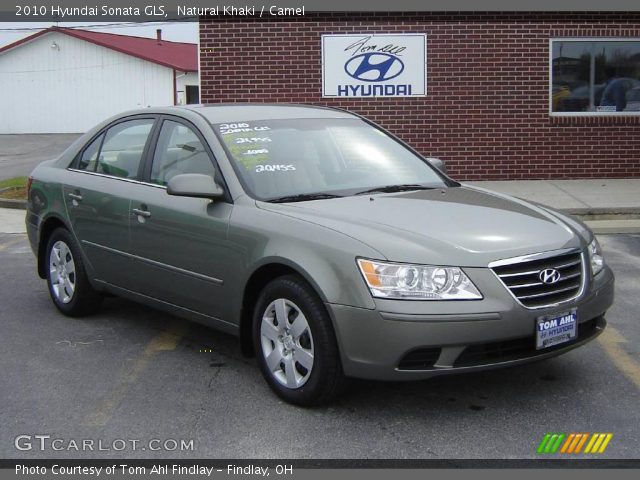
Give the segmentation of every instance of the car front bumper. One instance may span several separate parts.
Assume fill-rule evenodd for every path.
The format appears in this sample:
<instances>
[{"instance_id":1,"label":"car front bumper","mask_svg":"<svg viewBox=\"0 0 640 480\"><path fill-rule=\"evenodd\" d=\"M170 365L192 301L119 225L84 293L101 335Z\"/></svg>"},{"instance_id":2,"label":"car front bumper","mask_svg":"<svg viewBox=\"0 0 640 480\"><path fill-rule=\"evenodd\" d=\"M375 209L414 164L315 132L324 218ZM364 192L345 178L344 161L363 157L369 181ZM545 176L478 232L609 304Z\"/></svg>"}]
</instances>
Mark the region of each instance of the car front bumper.
<instances>
[{"instance_id":1,"label":"car front bumper","mask_svg":"<svg viewBox=\"0 0 640 480\"><path fill-rule=\"evenodd\" d=\"M418 380L438 375L488 369L519 364L556 356L584 344L598 336L606 326L604 314L614 301L614 277L611 269L607 267L595 277L590 278L582 295L574 300L557 306L529 310L517 302L489 269L464 269L485 295L481 301L420 301L376 300L376 309L371 310L342 305L327 304L335 328L345 374L351 377L385 380ZM542 350L535 350L535 321L538 317L566 312L576 307L578 317L577 338L571 342Z\"/></svg>"}]
</instances>

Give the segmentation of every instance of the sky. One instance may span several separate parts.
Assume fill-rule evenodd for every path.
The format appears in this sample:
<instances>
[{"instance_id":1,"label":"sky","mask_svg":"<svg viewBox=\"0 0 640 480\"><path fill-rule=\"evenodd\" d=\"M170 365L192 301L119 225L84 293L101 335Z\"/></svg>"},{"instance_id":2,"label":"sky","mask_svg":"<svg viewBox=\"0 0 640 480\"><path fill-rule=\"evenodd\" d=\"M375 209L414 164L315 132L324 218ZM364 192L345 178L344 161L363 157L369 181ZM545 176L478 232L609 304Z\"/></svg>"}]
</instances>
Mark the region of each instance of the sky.
<instances>
[{"instance_id":1,"label":"sky","mask_svg":"<svg viewBox=\"0 0 640 480\"><path fill-rule=\"evenodd\" d=\"M107 26L97 27L93 25L102 25L115 22L59 22L57 26L66 27L80 27L90 25L93 26L85 29L101 32L155 38L157 28L161 28L163 39L171 41L197 43L198 39L198 22L169 22L137 23L127 23L126 25L105 27ZM0 47L13 42L37 32L39 29L43 29L56 24L52 22L0 22ZM13 30L15 29L34 29L32 30Z\"/></svg>"}]
</instances>

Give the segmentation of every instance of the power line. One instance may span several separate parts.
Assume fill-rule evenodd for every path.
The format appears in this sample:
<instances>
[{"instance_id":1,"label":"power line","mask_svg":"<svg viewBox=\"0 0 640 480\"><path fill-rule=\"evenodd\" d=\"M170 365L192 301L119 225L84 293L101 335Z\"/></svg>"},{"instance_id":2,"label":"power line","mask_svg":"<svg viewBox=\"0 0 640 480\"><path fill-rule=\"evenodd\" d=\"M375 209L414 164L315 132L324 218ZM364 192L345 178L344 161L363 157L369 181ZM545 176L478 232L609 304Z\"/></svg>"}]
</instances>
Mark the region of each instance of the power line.
<instances>
[{"instance_id":1,"label":"power line","mask_svg":"<svg viewBox=\"0 0 640 480\"><path fill-rule=\"evenodd\" d=\"M199 17L188 17L169 21L151 21L129 22L122 22L102 24L77 25L62 27L60 28L79 29L87 29L94 28L92 29L111 28L128 28L143 27L155 25L178 23L192 23ZM6 28L0 28L0 31L5 32L35 31L42 30L50 27L43 26L41 27L28 27ZM58 23L54 21L51 23Z\"/></svg>"}]
</instances>

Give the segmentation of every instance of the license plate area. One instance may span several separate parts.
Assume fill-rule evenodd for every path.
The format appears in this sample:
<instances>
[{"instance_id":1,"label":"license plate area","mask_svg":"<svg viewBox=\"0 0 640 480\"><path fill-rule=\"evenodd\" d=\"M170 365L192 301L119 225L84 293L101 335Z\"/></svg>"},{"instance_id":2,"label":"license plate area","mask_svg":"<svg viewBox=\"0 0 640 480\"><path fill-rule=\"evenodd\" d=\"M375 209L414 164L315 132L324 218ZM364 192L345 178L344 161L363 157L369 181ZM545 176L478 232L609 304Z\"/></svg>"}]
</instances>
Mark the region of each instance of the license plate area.
<instances>
[{"instance_id":1,"label":"license plate area","mask_svg":"<svg viewBox=\"0 0 640 480\"><path fill-rule=\"evenodd\" d=\"M578 320L576 308L566 312L536 318L536 350L541 350L576 340Z\"/></svg>"}]
</instances>

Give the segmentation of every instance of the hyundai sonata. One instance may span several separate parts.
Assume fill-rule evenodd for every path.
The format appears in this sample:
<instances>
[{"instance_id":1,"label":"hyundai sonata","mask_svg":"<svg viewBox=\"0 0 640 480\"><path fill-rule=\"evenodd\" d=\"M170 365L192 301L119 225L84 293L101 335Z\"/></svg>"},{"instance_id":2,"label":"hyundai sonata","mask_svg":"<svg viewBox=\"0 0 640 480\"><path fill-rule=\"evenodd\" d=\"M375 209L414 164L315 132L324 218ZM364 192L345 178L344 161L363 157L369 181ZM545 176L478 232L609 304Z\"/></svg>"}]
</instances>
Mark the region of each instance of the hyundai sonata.
<instances>
[{"instance_id":1,"label":"hyundai sonata","mask_svg":"<svg viewBox=\"0 0 640 480\"><path fill-rule=\"evenodd\" d=\"M309 106L244 104L143 109L111 118L83 135L57 159L43 163L31 174L26 225L41 277L46 278L53 303L62 313L76 317L94 311L105 293L122 296L239 336L244 353L255 354L268 385L283 399L299 405L321 404L334 398L349 377L389 380L423 379L437 375L515 365L564 353L595 338L605 327L604 314L613 302L614 278L591 231L584 224L547 207L458 183L447 176L442 161L426 158L382 128L364 118L342 110Z\"/></svg>"}]
</instances>

